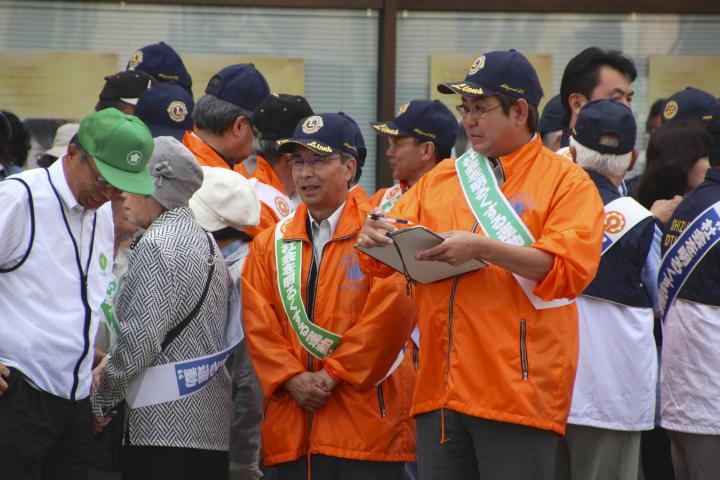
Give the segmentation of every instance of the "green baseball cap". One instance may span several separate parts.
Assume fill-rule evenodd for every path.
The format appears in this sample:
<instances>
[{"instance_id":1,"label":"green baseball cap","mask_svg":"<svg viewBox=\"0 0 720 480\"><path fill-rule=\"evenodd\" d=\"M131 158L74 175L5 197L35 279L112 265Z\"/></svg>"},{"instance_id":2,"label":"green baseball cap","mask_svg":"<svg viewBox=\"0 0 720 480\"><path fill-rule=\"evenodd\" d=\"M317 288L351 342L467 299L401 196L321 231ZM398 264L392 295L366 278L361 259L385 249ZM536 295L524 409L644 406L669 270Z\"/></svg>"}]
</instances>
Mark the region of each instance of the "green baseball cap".
<instances>
[{"instance_id":1,"label":"green baseball cap","mask_svg":"<svg viewBox=\"0 0 720 480\"><path fill-rule=\"evenodd\" d=\"M146 125L137 117L125 114L114 108L108 108L90 114L82 120L78 133L78 140L83 149L93 156L98 169L105 180L120 191L144 195L151 195L155 189L153 180L146 168L155 147L152 134Z\"/></svg>"}]
</instances>

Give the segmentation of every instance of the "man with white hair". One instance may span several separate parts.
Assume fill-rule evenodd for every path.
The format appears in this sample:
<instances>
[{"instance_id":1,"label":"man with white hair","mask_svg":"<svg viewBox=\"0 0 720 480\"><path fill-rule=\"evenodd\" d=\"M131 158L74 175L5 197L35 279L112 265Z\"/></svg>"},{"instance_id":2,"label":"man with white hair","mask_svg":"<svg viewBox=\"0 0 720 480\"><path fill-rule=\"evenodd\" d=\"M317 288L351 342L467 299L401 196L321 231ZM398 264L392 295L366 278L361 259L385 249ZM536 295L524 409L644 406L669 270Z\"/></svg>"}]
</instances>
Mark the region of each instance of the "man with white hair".
<instances>
[{"instance_id":1,"label":"man with white hair","mask_svg":"<svg viewBox=\"0 0 720 480\"><path fill-rule=\"evenodd\" d=\"M636 124L631 109L619 102L607 98L587 103L579 114L570 146L571 152L577 164L585 169L597 187L605 207L605 228L600 266L594 280L577 300L579 316L579 355L577 373L565 440L570 478L588 480L605 478L636 479L639 467L641 431L654 428L655 397L657 373L657 357L653 334L653 310L657 305L657 273L659 265L660 234L652 214L633 199L620 194L618 187L636 159Z\"/></svg>"}]
</instances>

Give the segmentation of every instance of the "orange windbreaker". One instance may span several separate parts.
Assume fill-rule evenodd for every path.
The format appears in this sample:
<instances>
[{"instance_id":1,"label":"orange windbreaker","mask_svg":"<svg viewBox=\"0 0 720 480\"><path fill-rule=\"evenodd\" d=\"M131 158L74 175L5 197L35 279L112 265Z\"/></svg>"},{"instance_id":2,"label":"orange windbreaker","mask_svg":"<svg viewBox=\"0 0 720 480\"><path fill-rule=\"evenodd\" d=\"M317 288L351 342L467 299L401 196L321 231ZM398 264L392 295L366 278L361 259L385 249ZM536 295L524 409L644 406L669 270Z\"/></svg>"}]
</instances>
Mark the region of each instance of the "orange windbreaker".
<instances>
[{"instance_id":1,"label":"orange windbreaker","mask_svg":"<svg viewBox=\"0 0 720 480\"><path fill-rule=\"evenodd\" d=\"M383 187L378 190L370 197L369 202L373 208L379 207L382 199L384 195L390 188L394 188L399 187L404 194L409 188L405 182L400 182L390 187Z\"/></svg>"},{"instance_id":2,"label":"orange windbreaker","mask_svg":"<svg viewBox=\"0 0 720 480\"><path fill-rule=\"evenodd\" d=\"M250 356L263 389L267 405L262 426L264 464L271 465L292 461L310 453L360 460L399 462L415 460L414 423L409 415L415 372L406 361L377 387L373 384L383 378L407 339L412 328L411 303L406 293L404 279L398 274L383 279L367 277L359 270L357 251L353 248L369 206L349 195L332 240L325 247L319 269L312 322L343 336L340 346L321 363L302 348L283 309L278 289L275 262L274 228L266 230L253 240L242 278L243 315ZM339 382L324 406L312 414L302 409L283 387L284 382L296 374L306 371L317 371L324 367ZM308 278L313 252L307 233L308 209L302 204L288 225L283 238L302 240L302 288L304 305L308 302Z\"/></svg>"},{"instance_id":3,"label":"orange windbreaker","mask_svg":"<svg viewBox=\"0 0 720 480\"><path fill-rule=\"evenodd\" d=\"M258 154L256 158L256 167L251 176L261 182L273 187L282 193L286 194L284 187L278 177L269 163L262 155ZM245 229L251 236L255 237L262 231L270 227L274 227L280 219L276 214L273 209L261 200L260 204L261 208L259 224L255 227L246 227ZM292 205L287 205L287 209L291 209Z\"/></svg>"},{"instance_id":4,"label":"orange windbreaker","mask_svg":"<svg viewBox=\"0 0 720 480\"><path fill-rule=\"evenodd\" d=\"M193 154L201 166L220 167L230 169L228 163L211 147L195 134L190 131L186 131L183 137L182 142ZM237 172L248 178L249 174L245 166L240 162L231 169Z\"/></svg>"},{"instance_id":5,"label":"orange windbreaker","mask_svg":"<svg viewBox=\"0 0 720 480\"><path fill-rule=\"evenodd\" d=\"M435 283L415 286L415 299L418 304L421 339L420 364L411 413L416 414L445 408L478 417L550 430L563 434L570 406L578 353L577 309L575 303L559 308L538 310L534 308L509 271L491 265L485 269ZM536 137L517 151L500 159L506 179L501 189L536 239L531 246L555 256L554 265L545 278L536 285L534 292L541 299L573 298L579 295L593 279L599 262L603 229L603 204L592 182L582 169L562 159L542 145L540 137ZM465 199L456 174L454 159L447 159L421 178L415 186L403 195L388 216L405 218L439 232L454 230L472 231L477 229L475 218ZM362 269L383 276L389 268L363 255L361 259Z\"/></svg>"},{"instance_id":6,"label":"orange windbreaker","mask_svg":"<svg viewBox=\"0 0 720 480\"><path fill-rule=\"evenodd\" d=\"M362 187L359 183L351 188L349 193L349 197L355 197L360 203L367 202L370 197Z\"/></svg>"}]
</instances>

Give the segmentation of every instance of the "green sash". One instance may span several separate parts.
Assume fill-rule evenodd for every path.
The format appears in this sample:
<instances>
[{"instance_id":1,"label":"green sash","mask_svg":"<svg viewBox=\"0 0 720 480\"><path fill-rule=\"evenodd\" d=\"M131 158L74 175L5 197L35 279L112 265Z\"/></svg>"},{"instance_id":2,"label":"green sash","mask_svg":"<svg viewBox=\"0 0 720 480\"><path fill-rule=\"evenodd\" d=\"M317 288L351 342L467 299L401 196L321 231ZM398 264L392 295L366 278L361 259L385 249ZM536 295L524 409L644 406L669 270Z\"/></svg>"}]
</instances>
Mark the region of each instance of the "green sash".
<instances>
[{"instance_id":1,"label":"green sash","mask_svg":"<svg viewBox=\"0 0 720 480\"><path fill-rule=\"evenodd\" d=\"M532 234L517 214L501 191L489 162L486 158L471 149L455 160L455 166L457 175L466 200L478 223L487 236L505 243L520 246L528 246L534 242ZM545 301L536 296L533 292L536 282L513 273L523 291L536 309L542 309L553 308L569 304L573 300L565 299L558 299L550 301Z\"/></svg>"},{"instance_id":2,"label":"green sash","mask_svg":"<svg viewBox=\"0 0 720 480\"><path fill-rule=\"evenodd\" d=\"M282 301L283 308L290 323L302 346L312 355L321 360L334 351L340 343L342 336L313 324L308 317L301 295L302 241L283 241L283 234L284 226L292 220L293 216L289 216L277 223L275 230L275 252L278 290Z\"/></svg>"}]
</instances>

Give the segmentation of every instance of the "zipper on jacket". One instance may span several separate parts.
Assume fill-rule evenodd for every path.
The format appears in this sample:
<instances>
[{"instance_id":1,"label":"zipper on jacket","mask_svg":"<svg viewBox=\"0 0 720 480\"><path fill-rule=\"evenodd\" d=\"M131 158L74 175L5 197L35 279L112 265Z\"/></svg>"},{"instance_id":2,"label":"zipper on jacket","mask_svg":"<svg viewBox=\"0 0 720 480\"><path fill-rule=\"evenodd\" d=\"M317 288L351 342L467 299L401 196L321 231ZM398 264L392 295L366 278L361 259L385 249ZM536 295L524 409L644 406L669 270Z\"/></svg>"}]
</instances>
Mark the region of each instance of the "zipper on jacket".
<instances>
[{"instance_id":1,"label":"zipper on jacket","mask_svg":"<svg viewBox=\"0 0 720 480\"><path fill-rule=\"evenodd\" d=\"M448 343L446 355L446 361L447 363L444 381L445 383L445 387L447 390L449 377L450 369L450 356L452 347L453 339L453 335L452 328L454 312L454 299L457 285L459 281L460 277L458 275L453 281L449 303L448 333Z\"/></svg>"},{"instance_id":2,"label":"zipper on jacket","mask_svg":"<svg viewBox=\"0 0 720 480\"><path fill-rule=\"evenodd\" d=\"M386 416L386 410L383 392L382 387L384 382L381 382L377 387L377 393L379 409L380 410L381 418L385 418Z\"/></svg>"},{"instance_id":3,"label":"zipper on jacket","mask_svg":"<svg viewBox=\"0 0 720 480\"><path fill-rule=\"evenodd\" d=\"M450 357L453 340L453 331L452 331L454 312L454 299L460 276L455 277L452 285L450 298L449 301L448 334L448 343L446 355L446 362L447 362L444 380L446 390L447 390L450 370ZM471 229L471 233L475 233L479 223L475 221Z\"/></svg>"},{"instance_id":4,"label":"zipper on jacket","mask_svg":"<svg viewBox=\"0 0 720 480\"><path fill-rule=\"evenodd\" d=\"M523 381L528 381L528 358L526 342L526 322L523 318L520 323L520 356L522 376Z\"/></svg>"}]
</instances>

